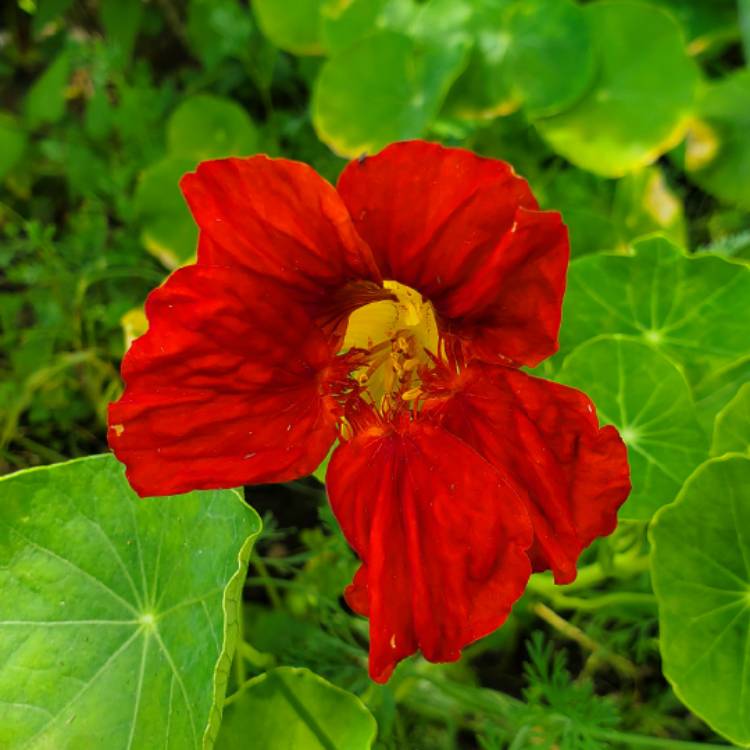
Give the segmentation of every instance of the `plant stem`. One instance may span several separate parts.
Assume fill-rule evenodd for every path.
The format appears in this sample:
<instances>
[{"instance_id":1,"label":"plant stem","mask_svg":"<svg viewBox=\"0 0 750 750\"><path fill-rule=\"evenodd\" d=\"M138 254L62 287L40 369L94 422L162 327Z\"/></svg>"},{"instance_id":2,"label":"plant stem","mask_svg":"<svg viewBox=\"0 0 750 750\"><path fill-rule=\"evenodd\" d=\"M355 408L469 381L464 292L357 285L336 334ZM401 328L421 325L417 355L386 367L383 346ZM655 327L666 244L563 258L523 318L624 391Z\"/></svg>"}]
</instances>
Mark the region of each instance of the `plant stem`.
<instances>
[{"instance_id":1,"label":"plant stem","mask_svg":"<svg viewBox=\"0 0 750 750\"><path fill-rule=\"evenodd\" d=\"M283 609L283 604L274 579L270 575L266 566L262 558L258 557L254 557L252 561L260 576L262 582L270 600L272 605L276 609Z\"/></svg>"},{"instance_id":2,"label":"plant stem","mask_svg":"<svg viewBox=\"0 0 750 750\"><path fill-rule=\"evenodd\" d=\"M590 651L609 663L613 668L628 678L635 679L638 675L638 668L629 660L608 650L592 639L582 630L563 618L543 603L538 602L531 607L535 613L564 636L576 642L584 648Z\"/></svg>"}]
</instances>

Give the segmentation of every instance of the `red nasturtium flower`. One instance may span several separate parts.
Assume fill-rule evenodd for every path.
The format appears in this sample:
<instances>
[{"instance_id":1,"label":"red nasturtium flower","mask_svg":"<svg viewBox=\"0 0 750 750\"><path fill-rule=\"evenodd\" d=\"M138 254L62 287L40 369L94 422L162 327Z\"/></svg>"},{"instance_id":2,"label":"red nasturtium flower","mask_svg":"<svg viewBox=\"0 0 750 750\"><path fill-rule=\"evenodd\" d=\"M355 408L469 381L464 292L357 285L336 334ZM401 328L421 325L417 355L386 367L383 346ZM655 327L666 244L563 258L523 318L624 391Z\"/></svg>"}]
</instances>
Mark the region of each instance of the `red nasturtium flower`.
<instances>
[{"instance_id":1,"label":"red nasturtium flower","mask_svg":"<svg viewBox=\"0 0 750 750\"><path fill-rule=\"evenodd\" d=\"M375 156L350 162L334 188L305 164L260 156L204 162L181 185L200 230L197 264L176 271L145 303L150 329L132 345L123 362L124 396L110 407L109 441L136 492L144 496L289 480L312 473L338 438L325 480L333 511L362 563L345 596L352 609L370 618L370 675L385 682L398 661L419 649L431 661L455 661L461 648L501 626L533 570L551 569L560 584L574 580L578 555L596 537L610 533L630 486L625 447L613 426L599 427L592 401L579 391L525 374L518 368L537 364L556 351L569 250L566 230L558 213L540 211L528 185L507 163L417 140L394 144Z\"/></svg>"}]
</instances>

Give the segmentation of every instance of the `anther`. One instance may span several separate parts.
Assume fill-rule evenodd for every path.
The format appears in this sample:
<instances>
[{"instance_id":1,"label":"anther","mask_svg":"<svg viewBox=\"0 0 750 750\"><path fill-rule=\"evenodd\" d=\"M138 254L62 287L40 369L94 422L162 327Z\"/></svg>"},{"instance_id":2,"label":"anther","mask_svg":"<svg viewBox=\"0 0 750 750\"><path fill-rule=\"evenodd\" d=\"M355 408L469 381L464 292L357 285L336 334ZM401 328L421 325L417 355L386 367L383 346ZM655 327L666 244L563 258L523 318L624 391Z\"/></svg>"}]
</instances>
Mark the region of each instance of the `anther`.
<instances>
[{"instance_id":1,"label":"anther","mask_svg":"<svg viewBox=\"0 0 750 750\"><path fill-rule=\"evenodd\" d=\"M406 401L412 401L418 399L422 395L422 391L420 387L415 387L406 391L401 394L401 398Z\"/></svg>"}]
</instances>

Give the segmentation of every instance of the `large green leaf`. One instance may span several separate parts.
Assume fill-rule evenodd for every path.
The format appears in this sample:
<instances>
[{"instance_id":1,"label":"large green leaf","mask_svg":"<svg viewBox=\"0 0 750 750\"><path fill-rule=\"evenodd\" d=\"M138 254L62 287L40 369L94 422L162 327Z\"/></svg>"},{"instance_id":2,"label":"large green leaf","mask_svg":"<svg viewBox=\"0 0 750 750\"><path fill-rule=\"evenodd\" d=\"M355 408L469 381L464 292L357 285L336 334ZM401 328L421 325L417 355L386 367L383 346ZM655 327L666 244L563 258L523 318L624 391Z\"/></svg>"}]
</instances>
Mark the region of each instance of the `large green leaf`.
<instances>
[{"instance_id":1,"label":"large green leaf","mask_svg":"<svg viewBox=\"0 0 750 750\"><path fill-rule=\"evenodd\" d=\"M391 142L420 136L438 110L450 85L464 66L469 45L468 38L462 34L450 34L438 41L384 29L366 37L329 60L323 65L316 83L312 102L313 122L320 138L340 155L352 157L378 150Z\"/></svg>"},{"instance_id":2,"label":"large green leaf","mask_svg":"<svg viewBox=\"0 0 750 750\"><path fill-rule=\"evenodd\" d=\"M167 127L167 145L170 155L191 158L198 162L205 159L251 155L256 151L258 143L258 133L250 117L243 108L231 100L206 94L201 94L183 100L170 117Z\"/></svg>"},{"instance_id":3,"label":"large green leaf","mask_svg":"<svg viewBox=\"0 0 750 750\"><path fill-rule=\"evenodd\" d=\"M698 423L689 387L680 370L666 357L647 345L618 336L603 336L579 346L566 358L558 377L561 382L581 389L590 395L595 404L602 423L615 424L627 445L633 490L619 515L624 518L646 520L661 506L673 500L685 479L708 455L708 438Z\"/></svg>"},{"instance_id":4,"label":"large green leaf","mask_svg":"<svg viewBox=\"0 0 750 750\"><path fill-rule=\"evenodd\" d=\"M196 251L198 232L187 205L179 188L179 182L183 175L195 169L197 162L195 158L175 156L167 157L144 170L140 177L134 196L134 208L142 228L141 239L146 249L161 261L166 268L173 269L193 258Z\"/></svg>"},{"instance_id":5,"label":"large green leaf","mask_svg":"<svg viewBox=\"0 0 750 750\"><path fill-rule=\"evenodd\" d=\"M716 730L737 744L750 747L750 458L731 454L708 462L699 468L684 486L676 502L663 509L655 518L650 531L651 541L652 580L659 604L660 644L665 675L682 701Z\"/></svg>"},{"instance_id":6,"label":"large green leaf","mask_svg":"<svg viewBox=\"0 0 750 750\"><path fill-rule=\"evenodd\" d=\"M270 671L250 681L237 701L227 706L217 745L217 750L248 750L252 747L267 750L367 750L372 747L376 733L376 725L373 717L357 697L331 684L307 669L282 667Z\"/></svg>"},{"instance_id":7,"label":"large green leaf","mask_svg":"<svg viewBox=\"0 0 750 750\"><path fill-rule=\"evenodd\" d=\"M729 452L750 453L750 383L745 383L735 396L716 417L711 453L715 456L719 456Z\"/></svg>"},{"instance_id":8,"label":"large green leaf","mask_svg":"<svg viewBox=\"0 0 750 750\"><path fill-rule=\"evenodd\" d=\"M685 166L692 180L709 192L723 200L750 209L750 181L747 176L750 172L750 70L744 70L707 86L699 99L697 110L697 118L691 125L685 151Z\"/></svg>"},{"instance_id":9,"label":"large green leaf","mask_svg":"<svg viewBox=\"0 0 750 750\"><path fill-rule=\"evenodd\" d=\"M214 491L140 501L128 487L122 466L111 456L98 456L25 471L0 479L0 663L1 746L27 750L53 748L83 750L104 745L113 748L210 748L217 732L230 660L237 634L237 609L251 543L260 530L260 520L235 491Z\"/></svg>"},{"instance_id":10,"label":"large green leaf","mask_svg":"<svg viewBox=\"0 0 750 750\"><path fill-rule=\"evenodd\" d=\"M474 0L465 4L469 12L463 22L463 26L470 35L473 42L466 67L452 87L447 98L446 109L460 117L475 118L487 118L511 113L520 106L520 98L514 87L513 72L510 68L509 54L512 40L508 20L508 10L513 7L513 0Z\"/></svg>"},{"instance_id":11,"label":"large green leaf","mask_svg":"<svg viewBox=\"0 0 750 750\"><path fill-rule=\"evenodd\" d=\"M598 174L616 177L650 163L682 139L692 105L697 78L697 68L686 52L680 28L670 15L655 7L627 0L613 0L584 5L596 44L599 62L594 85L574 106L555 116L536 120L537 127L555 150L577 165Z\"/></svg>"},{"instance_id":12,"label":"large green leaf","mask_svg":"<svg viewBox=\"0 0 750 750\"><path fill-rule=\"evenodd\" d=\"M319 54L323 51L320 38L321 10L326 0L295 0L287 2L276 0L253 0L252 7L262 31L273 43L282 49L300 55Z\"/></svg>"},{"instance_id":13,"label":"large green leaf","mask_svg":"<svg viewBox=\"0 0 750 750\"><path fill-rule=\"evenodd\" d=\"M593 39L588 15L582 7L570 0L529 0L515 6L509 16L509 28L508 75L523 101L525 109L533 116L544 116L556 114L573 105L592 84L596 67Z\"/></svg>"},{"instance_id":14,"label":"large green leaf","mask_svg":"<svg viewBox=\"0 0 750 750\"><path fill-rule=\"evenodd\" d=\"M653 237L634 243L632 255L599 254L577 259L570 267L561 334L561 350L565 351L600 334L619 333L647 342L683 366L692 382L714 367L728 364L750 352L750 305L750 270L747 266L710 255L688 256L665 238Z\"/></svg>"}]
</instances>

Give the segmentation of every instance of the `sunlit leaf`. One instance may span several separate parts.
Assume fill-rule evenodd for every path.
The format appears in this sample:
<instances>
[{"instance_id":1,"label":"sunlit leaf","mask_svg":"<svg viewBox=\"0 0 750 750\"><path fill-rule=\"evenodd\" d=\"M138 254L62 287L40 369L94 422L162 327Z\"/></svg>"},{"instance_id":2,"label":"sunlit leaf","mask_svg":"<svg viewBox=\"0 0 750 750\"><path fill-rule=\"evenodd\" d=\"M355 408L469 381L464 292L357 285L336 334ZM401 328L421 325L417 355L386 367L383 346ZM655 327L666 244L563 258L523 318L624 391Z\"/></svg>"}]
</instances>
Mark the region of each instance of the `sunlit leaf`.
<instances>
[{"instance_id":1,"label":"sunlit leaf","mask_svg":"<svg viewBox=\"0 0 750 750\"><path fill-rule=\"evenodd\" d=\"M326 0L295 0L291 2L279 2L279 0L253 0L252 7L262 31L277 47L300 55L321 54L323 50L320 38L321 10Z\"/></svg>"},{"instance_id":2,"label":"sunlit leaf","mask_svg":"<svg viewBox=\"0 0 750 750\"><path fill-rule=\"evenodd\" d=\"M513 0L474 0L464 4L468 11L462 24L473 42L466 67L449 92L446 103L446 110L462 117L488 117L509 114L520 107L520 97L514 90L512 73L509 63L511 40L507 11L514 6Z\"/></svg>"},{"instance_id":3,"label":"sunlit leaf","mask_svg":"<svg viewBox=\"0 0 750 750\"><path fill-rule=\"evenodd\" d=\"M171 116L167 126L167 145L170 156L189 157L197 162L206 159L234 156L249 156L257 150L258 136L256 128L249 116L241 106L228 99L205 94L200 94L183 100Z\"/></svg>"},{"instance_id":4,"label":"sunlit leaf","mask_svg":"<svg viewBox=\"0 0 750 750\"><path fill-rule=\"evenodd\" d=\"M251 544L260 529L260 520L235 491L214 491L141 501L127 486L122 466L111 456L98 456L23 472L0 479L0 585L4 593L0 605L0 746L10 748L72 748L107 747L210 748L218 728L230 660L237 634L237 607Z\"/></svg>"},{"instance_id":5,"label":"sunlit leaf","mask_svg":"<svg viewBox=\"0 0 750 750\"><path fill-rule=\"evenodd\" d=\"M750 745L750 577L750 460L747 456L730 455L706 463L688 480L675 503L664 508L653 521L650 533L652 545L652 580L659 604L660 642L664 673L678 696L692 711L733 742L745 746Z\"/></svg>"},{"instance_id":6,"label":"sunlit leaf","mask_svg":"<svg viewBox=\"0 0 750 750\"><path fill-rule=\"evenodd\" d=\"M378 150L391 142L420 136L436 113L450 85L464 65L469 43L463 35L453 35L441 43L411 37L399 32L379 31L365 38L329 60L322 66L314 91L312 104L313 122L320 138L338 154L351 157Z\"/></svg>"},{"instance_id":7,"label":"sunlit leaf","mask_svg":"<svg viewBox=\"0 0 750 750\"><path fill-rule=\"evenodd\" d=\"M615 336L602 336L578 347L566 358L557 379L586 392L593 400L602 424L615 424L627 446L633 491L620 512L620 518L647 520L661 506L673 500L688 475L708 456L708 438L698 423L689 387L683 375L673 362L646 344Z\"/></svg>"},{"instance_id":8,"label":"sunlit leaf","mask_svg":"<svg viewBox=\"0 0 750 750\"><path fill-rule=\"evenodd\" d=\"M750 383L745 383L736 395L716 417L711 453L715 456L719 456L729 452L750 453Z\"/></svg>"},{"instance_id":9,"label":"sunlit leaf","mask_svg":"<svg viewBox=\"0 0 750 750\"><path fill-rule=\"evenodd\" d=\"M523 101L525 109L533 116L544 116L558 113L573 105L592 84L597 66L589 17L584 8L569 0L531 0L514 6L509 18L508 74Z\"/></svg>"},{"instance_id":10,"label":"sunlit leaf","mask_svg":"<svg viewBox=\"0 0 750 750\"><path fill-rule=\"evenodd\" d=\"M646 342L666 354L684 367L691 381L696 382L712 369L729 364L750 352L750 305L750 267L710 255L688 256L665 238L654 237L639 241L634 246L632 255L597 254L578 259L570 267L561 334L561 351L567 351L580 343L601 334L618 333Z\"/></svg>"},{"instance_id":11,"label":"sunlit leaf","mask_svg":"<svg viewBox=\"0 0 750 750\"><path fill-rule=\"evenodd\" d=\"M335 686L306 669L282 667L270 671L250 681L237 701L227 706L216 750L246 750L251 747L275 750L369 750L375 740L376 726L373 717L357 697Z\"/></svg>"},{"instance_id":12,"label":"sunlit leaf","mask_svg":"<svg viewBox=\"0 0 750 750\"><path fill-rule=\"evenodd\" d=\"M535 120L537 127L555 150L576 165L605 176L616 177L650 163L682 139L693 102L698 69L685 50L680 28L670 15L655 7L625 0L610 0L586 5L583 9L590 23L599 59L594 86L574 106L555 116Z\"/></svg>"}]
</instances>

